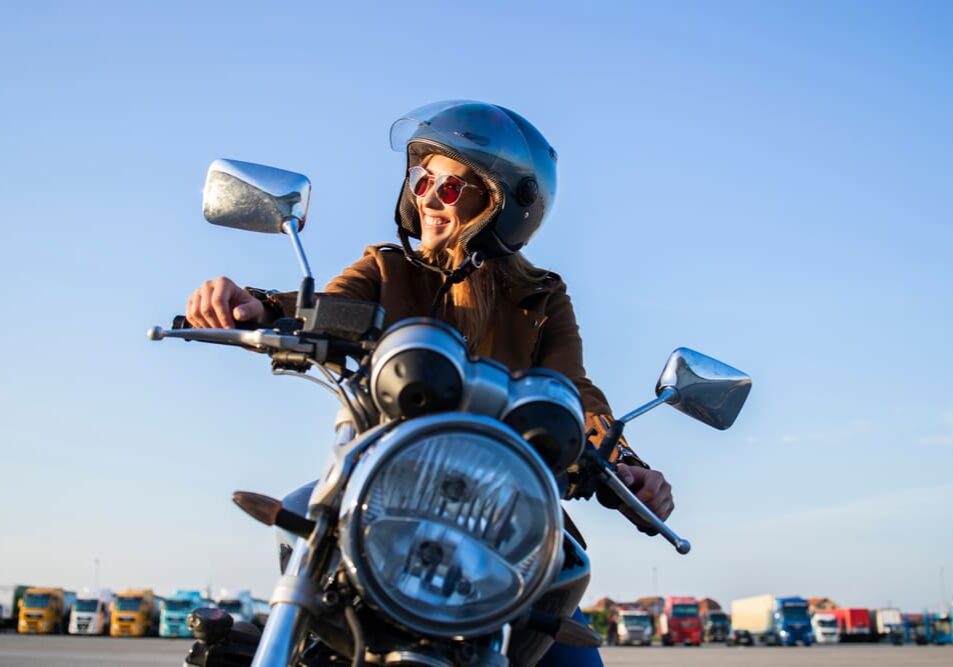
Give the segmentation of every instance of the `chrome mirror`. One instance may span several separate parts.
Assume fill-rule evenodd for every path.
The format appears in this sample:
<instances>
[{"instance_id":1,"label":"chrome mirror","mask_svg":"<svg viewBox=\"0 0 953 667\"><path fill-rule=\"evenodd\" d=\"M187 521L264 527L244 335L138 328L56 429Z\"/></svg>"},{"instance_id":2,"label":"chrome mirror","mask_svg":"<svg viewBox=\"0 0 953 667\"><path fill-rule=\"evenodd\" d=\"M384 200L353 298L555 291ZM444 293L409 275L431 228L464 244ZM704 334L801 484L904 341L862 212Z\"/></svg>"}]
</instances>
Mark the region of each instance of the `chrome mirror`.
<instances>
[{"instance_id":1,"label":"chrome mirror","mask_svg":"<svg viewBox=\"0 0 953 667\"><path fill-rule=\"evenodd\" d=\"M663 393L668 394L664 400L680 411L700 421L721 430L728 429L734 422L745 402L751 388L751 380L748 375L715 359L687 348L677 348L670 356L656 386L656 394L661 397Z\"/></svg>"},{"instance_id":2,"label":"chrome mirror","mask_svg":"<svg viewBox=\"0 0 953 667\"><path fill-rule=\"evenodd\" d=\"M206 219L213 224L246 230L267 233L287 233L284 223L291 220L297 220L296 232L304 228L310 194L311 184L306 176L292 172L257 164L225 159L217 159L209 167L203 195L203 212Z\"/></svg>"}]
</instances>

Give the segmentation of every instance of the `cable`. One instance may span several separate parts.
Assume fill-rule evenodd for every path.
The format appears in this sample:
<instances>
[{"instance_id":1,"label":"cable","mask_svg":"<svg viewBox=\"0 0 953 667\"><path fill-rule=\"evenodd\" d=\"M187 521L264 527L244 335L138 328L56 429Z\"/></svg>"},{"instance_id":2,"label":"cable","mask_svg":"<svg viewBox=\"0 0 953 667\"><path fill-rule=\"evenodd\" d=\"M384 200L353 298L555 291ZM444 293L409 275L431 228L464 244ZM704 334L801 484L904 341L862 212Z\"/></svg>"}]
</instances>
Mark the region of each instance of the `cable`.
<instances>
[{"instance_id":1,"label":"cable","mask_svg":"<svg viewBox=\"0 0 953 667\"><path fill-rule=\"evenodd\" d=\"M364 667L365 663L365 642L362 628L355 609L350 605L344 606L344 612L347 623L354 639L354 655L351 663L352 667Z\"/></svg>"},{"instance_id":2,"label":"cable","mask_svg":"<svg viewBox=\"0 0 953 667\"><path fill-rule=\"evenodd\" d=\"M308 362L314 365L323 373L330 383L337 387L336 393L342 401L348 410L356 428L359 426L366 426L365 422L360 417L349 397L346 392L337 380L333 376L329 370L315 360L309 358ZM358 430L364 430L363 428Z\"/></svg>"},{"instance_id":3,"label":"cable","mask_svg":"<svg viewBox=\"0 0 953 667\"><path fill-rule=\"evenodd\" d=\"M294 371L276 369L272 371L273 375L293 376L310 381L326 389L337 397L338 397L338 393L337 389L326 382L311 376L305 373Z\"/></svg>"}]
</instances>

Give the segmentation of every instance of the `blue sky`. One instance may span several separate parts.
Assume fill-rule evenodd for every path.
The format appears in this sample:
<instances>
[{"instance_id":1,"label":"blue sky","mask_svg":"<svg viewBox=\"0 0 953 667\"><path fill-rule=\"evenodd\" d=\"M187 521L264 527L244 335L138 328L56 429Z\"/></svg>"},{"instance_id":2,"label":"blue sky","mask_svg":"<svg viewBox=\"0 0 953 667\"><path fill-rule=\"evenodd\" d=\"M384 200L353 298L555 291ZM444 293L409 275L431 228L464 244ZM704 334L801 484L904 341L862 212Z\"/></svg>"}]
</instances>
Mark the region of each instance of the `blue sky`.
<instances>
[{"instance_id":1,"label":"blue sky","mask_svg":"<svg viewBox=\"0 0 953 667\"><path fill-rule=\"evenodd\" d=\"M529 258L566 278L585 340L587 369L621 414L648 398L669 351L685 344L750 372L755 388L734 429L717 433L670 410L653 412L628 427L632 443L674 485L677 508L670 523L695 544L686 558L597 506L571 505L589 541L595 570L587 599L663 594L710 595L720 600L766 592L828 596L851 606L939 607L953 592L953 403L950 337L953 321L953 163L953 10L948 3L615 3L493 2L435 7L371 2L352 9L341 3L35 3L0 9L0 183L5 361L0 381L2 459L0 581L90 586L97 557L103 585L249 587L266 596L276 575L273 537L230 505L230 493L240 488L280 495L320 472L335 406L326 394L269 373L266 359L240 351L145 340L145 329L183 311L186 295L204 279L225 274L244 284L292 289L299 274L287 240L212 227L200 217L205 168L218 156L270 164L308 174L315 188L304 241L319 283L358 257L366 244L390 240L403 159L388 149L387 130L399 114L429 101L467 97L500 103L532 119L560 152L559 192L554 214L526 251ZM309 414L305 429L290 415Z\"/></svg>"}]
</instances>

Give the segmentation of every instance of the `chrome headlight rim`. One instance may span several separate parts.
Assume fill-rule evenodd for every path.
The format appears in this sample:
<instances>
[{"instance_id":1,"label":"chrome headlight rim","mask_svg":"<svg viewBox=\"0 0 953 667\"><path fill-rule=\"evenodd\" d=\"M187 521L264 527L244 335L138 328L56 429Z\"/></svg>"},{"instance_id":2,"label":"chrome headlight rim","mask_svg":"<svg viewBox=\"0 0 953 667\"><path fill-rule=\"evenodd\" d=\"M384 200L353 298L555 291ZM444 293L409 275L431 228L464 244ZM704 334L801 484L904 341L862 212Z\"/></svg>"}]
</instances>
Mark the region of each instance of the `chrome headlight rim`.
<instances>
[{"instance_id":1,"label":"chrome headlight rim","mask_svg":"<svg viewBox=\"0 0 953 667\"><path fill-rule=\"evenodd\" d=\"M369 605L387 616L390 621L408 630L431 636L453 639L468 639L488 634L517 617L536 601L548 588L562 566L563 519L559 493L555 479L538 453L512 429L497 420L468 413L443 413L419 418L398 424L375 443L356 466L342 499L339 528L342 560L352 583ZM362 538L364 501L369 484L378 470L405 448L413 445L430 436L468 431L482 437L489 437L514 452L528 464L552 502L547 503L550 515L544 518L549 529L542 544L547 561L523 594L504 608L484 617L453 623L438 621L420 615L401 605L385 591L371 571Z\"/></svg>"}]
</instances>

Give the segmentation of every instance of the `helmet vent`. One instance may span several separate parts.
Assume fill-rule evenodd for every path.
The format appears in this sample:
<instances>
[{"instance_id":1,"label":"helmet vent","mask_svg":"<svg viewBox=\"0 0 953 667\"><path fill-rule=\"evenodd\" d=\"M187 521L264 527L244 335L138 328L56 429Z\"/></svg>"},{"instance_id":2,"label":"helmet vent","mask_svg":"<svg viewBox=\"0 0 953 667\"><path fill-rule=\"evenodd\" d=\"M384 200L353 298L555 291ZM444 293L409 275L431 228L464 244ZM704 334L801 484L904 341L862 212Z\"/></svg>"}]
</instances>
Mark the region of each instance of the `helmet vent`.
<instances>
[{"instance_id":1,"label":"helmet vent","mask_svg":"<svg viewBox=\"0 0 953 667\"><path fill-rule=\"evenodd\" d=\"M530 206L536 201L539 191L537 181L533 178L528 177L522 179L519 183L517 187L516 195L518 203L523 206Z\"/></svg>"}]
</instances>

